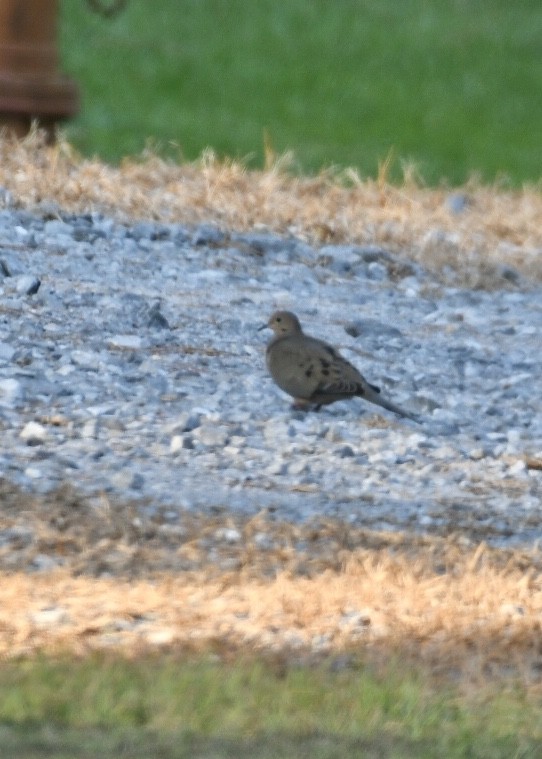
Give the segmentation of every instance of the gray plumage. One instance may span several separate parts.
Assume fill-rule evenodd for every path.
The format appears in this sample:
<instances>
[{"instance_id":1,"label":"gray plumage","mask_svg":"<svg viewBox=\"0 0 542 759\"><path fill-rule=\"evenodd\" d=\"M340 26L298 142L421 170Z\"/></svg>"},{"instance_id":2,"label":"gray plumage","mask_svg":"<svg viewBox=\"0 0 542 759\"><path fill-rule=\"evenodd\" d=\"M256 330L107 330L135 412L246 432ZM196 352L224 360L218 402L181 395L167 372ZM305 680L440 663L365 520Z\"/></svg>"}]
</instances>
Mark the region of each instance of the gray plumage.
<instances>
[{"instance_id":1,"label":"gray plumage","mask_svg":"<svg viewBox=\"0 0 542 759\"><path fill-rule=\"evenodd\" d=\"M319 408L323 405L354 397L359 397L404 417L418 421L414 416L381 396L379 388L367 382L358 370L342 356L334 347L323 341L305 334L296 315L288 311L276 311L271 316L267 324L260 328L270 327L274 334L266 349L266 363L273 380L285 392L294 398L294 408Z\"/></svg>"}]
</instances>

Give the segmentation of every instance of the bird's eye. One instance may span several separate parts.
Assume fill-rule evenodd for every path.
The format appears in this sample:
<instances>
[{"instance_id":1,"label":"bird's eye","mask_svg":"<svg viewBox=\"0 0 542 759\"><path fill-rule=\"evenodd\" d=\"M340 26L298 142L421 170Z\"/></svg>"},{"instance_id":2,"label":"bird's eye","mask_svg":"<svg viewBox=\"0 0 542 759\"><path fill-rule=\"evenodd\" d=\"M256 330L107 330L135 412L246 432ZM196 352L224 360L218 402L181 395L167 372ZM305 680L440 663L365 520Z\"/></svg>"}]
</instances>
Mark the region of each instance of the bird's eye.
<instances>
[{"instance_id":1,"label":"bird's eye","mask_svg":"<svg viewBox=\"0 0 542 759\"><path fill-rule=\"evenodd\" d=\"M282 321L281 317L277 317L276 320L277 322L281 322Z\"/></svg>"}]
</instances>

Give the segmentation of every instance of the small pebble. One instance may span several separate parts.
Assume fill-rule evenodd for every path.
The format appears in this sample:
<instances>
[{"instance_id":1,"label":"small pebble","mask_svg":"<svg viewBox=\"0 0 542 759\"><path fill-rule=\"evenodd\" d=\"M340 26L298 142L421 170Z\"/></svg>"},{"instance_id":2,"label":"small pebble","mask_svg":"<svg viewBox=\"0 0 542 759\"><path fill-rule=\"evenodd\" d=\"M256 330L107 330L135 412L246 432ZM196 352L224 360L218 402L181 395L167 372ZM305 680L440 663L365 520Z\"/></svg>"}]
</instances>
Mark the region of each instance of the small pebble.
<instances>
[{"instance_id":1,"label":"small pebble","mask_svg":"<svg viewBox=\"0 0 542 759\"><path fill-rule=\"evenodd\" d=\"M40 287L41 283L40 279L31 275L23 275L18 278L16 284L16 288L17 292L22 294L29 295L33 295L37 293Z\"/></svg>"},{"instance_id":2,"label":"small pebble","mask_svg":"<svg viewBox=\"0 0 542 759\"><path fill-rule=\"evenodd\" d=\"M45 427L37 422L31 421L25 425L20 434L21 439L25 441L29 446L38 445L44 442L47 438L47 431Z\"/></svg>"}]
</instances>

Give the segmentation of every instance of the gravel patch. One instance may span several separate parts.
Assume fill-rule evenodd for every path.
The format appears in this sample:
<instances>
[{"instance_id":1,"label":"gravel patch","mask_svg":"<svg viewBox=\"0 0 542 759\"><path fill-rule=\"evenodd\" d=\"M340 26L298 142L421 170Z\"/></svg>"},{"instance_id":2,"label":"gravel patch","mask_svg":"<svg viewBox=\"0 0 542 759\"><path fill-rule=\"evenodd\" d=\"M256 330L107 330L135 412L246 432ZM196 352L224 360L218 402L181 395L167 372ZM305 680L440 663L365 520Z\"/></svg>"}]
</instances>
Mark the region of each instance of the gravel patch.
<instances>
[{"instance_id":1,"label":"gravel patch","mask_svg":"<svg viewBox=\"0 0 542 759\"><path fill-rule=\"evenodd\" d=\"M99 214L36 213L9 208L0 213L0 472L7 482L29 494L44 495L69 483L97 509L121 509L129 501L135 518L180 525L185 514L228 512L248 518L264 510L271 520L301 523L319 516L368 530L410 531L443 535L459 533L497 545L531 544L539 539L542 521L542 399L538 388L542 367L542 301L540 288L503 272L502 287L491 292L446 286L418 264L376 246L310 245L300 239L259 232L239 234L207 225L195 227L141 221L130 225ZM256 331L276 307L295 310L307 331L334 344L395 402L421 415L420 426L354 400L308 414L290 411L289 400L273 385L264 368L265 334ZM234 541L234 527L219 540ZM32 540L21 533L12 540Z\"/></svg>"}]
</instances>

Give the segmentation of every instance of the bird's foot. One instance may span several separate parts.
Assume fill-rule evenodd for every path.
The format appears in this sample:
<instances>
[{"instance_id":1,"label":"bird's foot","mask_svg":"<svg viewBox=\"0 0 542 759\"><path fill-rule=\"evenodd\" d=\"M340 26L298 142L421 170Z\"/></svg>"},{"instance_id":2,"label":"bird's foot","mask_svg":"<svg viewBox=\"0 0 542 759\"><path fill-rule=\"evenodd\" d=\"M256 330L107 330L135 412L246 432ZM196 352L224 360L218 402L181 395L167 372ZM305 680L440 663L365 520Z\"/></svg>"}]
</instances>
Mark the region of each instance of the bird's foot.
<instances>
[{"instance_id":1,"label":"bird's foot","mask_svg":"<svg viewBox=\"0 0 542 759\"><path fill-rule=\"evenodd\" d=\"M306 403L299 402L295 402L291 404L290 409L293 411L303 411L305 412L311 409L310 408Z\"/></svg>"},{"instance_id":2,"label":"bird's foot","mask_svg":"<svg viewBox=\"0 0 542 759\"><path fill-rule=\"evenodd\" d=\"M300 400L296 400L289 408L293 411L300 411L304 412L313 411L319 411L323 404L312 404L309 402Z\"/></svg>"}]
</instances>

